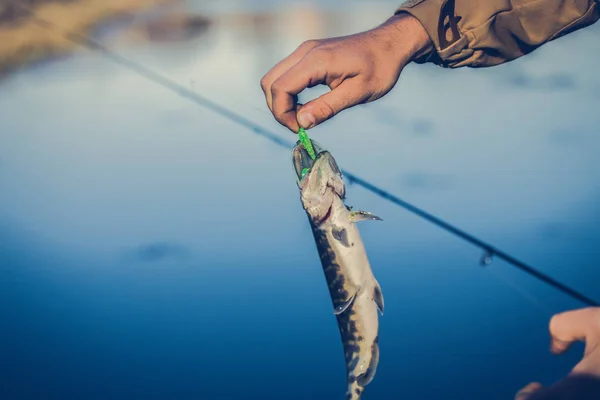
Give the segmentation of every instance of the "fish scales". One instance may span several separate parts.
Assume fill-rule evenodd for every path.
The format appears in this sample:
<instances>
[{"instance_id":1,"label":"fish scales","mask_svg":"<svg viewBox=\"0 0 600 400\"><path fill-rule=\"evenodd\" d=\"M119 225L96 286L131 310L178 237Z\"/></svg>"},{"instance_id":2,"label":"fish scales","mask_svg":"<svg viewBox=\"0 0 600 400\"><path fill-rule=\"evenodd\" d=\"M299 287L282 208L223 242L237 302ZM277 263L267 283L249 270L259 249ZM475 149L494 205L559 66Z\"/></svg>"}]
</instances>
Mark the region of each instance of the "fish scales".
<instances>
[{"instance_id":1,"label":"fish scales","mask_svg":"<svg viewBox=\"0 0 600 400\"><path fill-rule=\"evenodd\" d=\"M341 172L331 154L312 141L317 156L314 160L310 156L299 142L294 149L293 158L303 205L310 223L336 317L345 356L347 381L346 400L360 400L366 387L372 381L379 361L379 326L378 311L383 314L383 297L379 284L373 275L356 222L367 220L382 220L378 217L365 211L353 211L344 204L345 188Z\"/></svg>"}]
</instances>

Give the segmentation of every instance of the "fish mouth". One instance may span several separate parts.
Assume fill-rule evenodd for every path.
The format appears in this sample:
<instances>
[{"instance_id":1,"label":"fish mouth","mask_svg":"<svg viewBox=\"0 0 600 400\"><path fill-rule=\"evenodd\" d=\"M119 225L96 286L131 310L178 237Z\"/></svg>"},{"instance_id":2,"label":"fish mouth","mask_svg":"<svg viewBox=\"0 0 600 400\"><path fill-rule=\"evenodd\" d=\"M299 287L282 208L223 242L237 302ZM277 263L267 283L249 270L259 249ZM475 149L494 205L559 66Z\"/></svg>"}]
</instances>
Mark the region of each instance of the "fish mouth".
<instances>
[{"instance_id":1,"label":"fish mouth","mask_svg":"<svg viewBox=\"0 0 600 400\"><path fill-rule=\"evenodd\" d=\"M320 155L326 152L323 147L316 142L311 139L309 139L311 142L316 156L314 161L302 143L299 140L294 147L292 153L292 159L294 168L296 175L297 180L300 181L310 172L316 161Z\"/></svg>"}]
</instances>

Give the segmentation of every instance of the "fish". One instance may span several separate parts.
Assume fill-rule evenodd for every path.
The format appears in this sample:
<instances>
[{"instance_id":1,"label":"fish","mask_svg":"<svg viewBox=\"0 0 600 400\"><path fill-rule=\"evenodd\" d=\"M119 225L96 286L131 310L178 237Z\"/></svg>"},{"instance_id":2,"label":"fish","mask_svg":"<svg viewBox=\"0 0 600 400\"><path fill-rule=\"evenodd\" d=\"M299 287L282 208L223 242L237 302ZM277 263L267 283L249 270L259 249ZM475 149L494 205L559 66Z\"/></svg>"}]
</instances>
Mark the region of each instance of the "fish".
<instances>
[{"instance_id":1,"label":"fish","mask_svg":"<svg viewBox=\"0 0 600 400\"><path fill-rule=\"evenodd\" d=\"M328 287L344 350L346 366L346 400L359 400L363 396L366 386L374 379L379 361L379 314L383 317L384 301L382 290L372 271L363 242L357 227L356 222L383 219L371 213L360 210L355 211L345 204L345 186L342 172L332 154L310 138L316 156L314 160L299 140L292 150L293 165L302 205L308 217Z\"/></svg>"}]
</instances>

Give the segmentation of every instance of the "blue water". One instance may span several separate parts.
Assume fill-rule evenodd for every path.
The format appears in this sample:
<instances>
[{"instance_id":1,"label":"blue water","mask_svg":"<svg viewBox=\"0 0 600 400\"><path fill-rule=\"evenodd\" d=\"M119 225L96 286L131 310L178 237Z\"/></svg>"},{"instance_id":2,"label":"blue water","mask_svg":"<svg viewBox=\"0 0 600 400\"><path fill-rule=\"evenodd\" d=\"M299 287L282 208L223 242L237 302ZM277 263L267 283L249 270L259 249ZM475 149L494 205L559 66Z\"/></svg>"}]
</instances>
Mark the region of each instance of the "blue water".
<instances>
[{"instance_id":1,"label":"blue water","mask_svg":"<svg viewBox=\"0 0 600 400\"><path fill-rule=\"evenodd\" d=\"M20 72L0 84L0 399L342 399L345 388L343 353L324 278L294 180L290 152L96 54L81 52L73 57ZM394 91L379 102L347 110L310 134L333 153L340 166L494 244L591 297L599 298L600 175L598 171L600 64L596 25L547 45L530 56L493 69L444 70L434 66L408 66ZM534 379L548 385L566 374L581 356L581 345L561 357L550 356L547 323L552 313L583 306L499 260L482 269L478 249L356 186L348 186L348 204L379 214L385 222L362 223L361 231L387 306L380 332L381 362L364 399L512 399L517 390ZM190 9L205 11L216 20L209 31L192 42L173 44L138 44L110 37L104 40L121 54L237 112L291 141L294 137L274 121L266 108L259 85L260 76L304 40L368 29L389 16L394 2L360 3L339 7L289 2L272 9L258 3L233 1L190 4Z\"/></svg>"}]
</instances>

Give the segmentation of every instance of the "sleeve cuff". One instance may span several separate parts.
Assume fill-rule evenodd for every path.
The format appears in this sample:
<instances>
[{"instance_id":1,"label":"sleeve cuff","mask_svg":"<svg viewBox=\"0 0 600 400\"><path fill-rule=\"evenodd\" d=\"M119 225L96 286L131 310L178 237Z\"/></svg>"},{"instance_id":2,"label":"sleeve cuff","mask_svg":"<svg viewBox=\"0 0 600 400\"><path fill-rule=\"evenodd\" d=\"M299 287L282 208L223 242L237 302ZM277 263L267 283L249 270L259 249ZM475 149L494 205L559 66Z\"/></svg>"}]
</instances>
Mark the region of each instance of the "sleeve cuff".
<instances>
[{"instance_id":1,"label":"sleeve cuff","mask_svg":"<svg viewBox=\"0 0 600 400\"><path fill-rule=\"evenodd\" d=\"M445 0L409 0L397 9L394 14L408 13L420 22L429 36L433 45L431 52L423 55L414 61L420 64L430 62L445 67L453 67L458 66L454 56L459 53L467 47L467 38L461 33L454 15L454 2Z\"/></svg>"}]
</instances>

